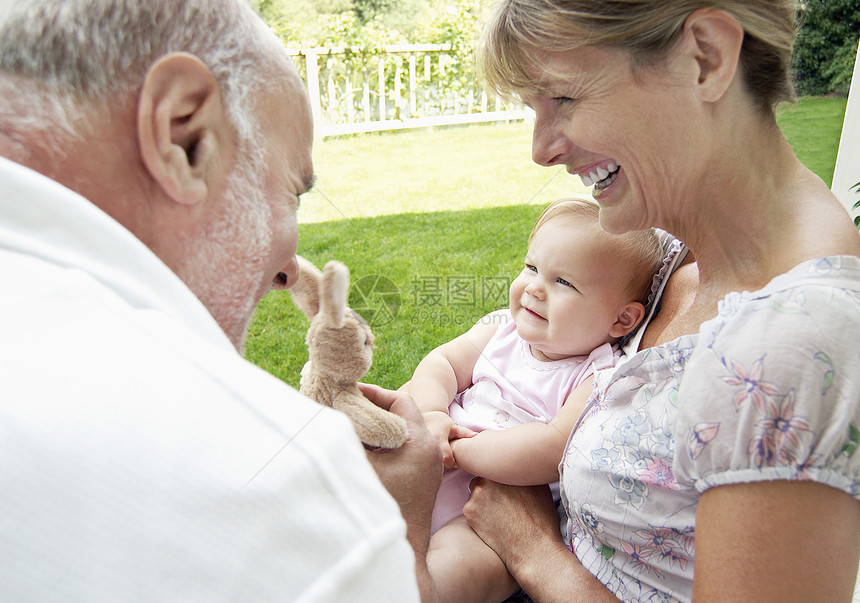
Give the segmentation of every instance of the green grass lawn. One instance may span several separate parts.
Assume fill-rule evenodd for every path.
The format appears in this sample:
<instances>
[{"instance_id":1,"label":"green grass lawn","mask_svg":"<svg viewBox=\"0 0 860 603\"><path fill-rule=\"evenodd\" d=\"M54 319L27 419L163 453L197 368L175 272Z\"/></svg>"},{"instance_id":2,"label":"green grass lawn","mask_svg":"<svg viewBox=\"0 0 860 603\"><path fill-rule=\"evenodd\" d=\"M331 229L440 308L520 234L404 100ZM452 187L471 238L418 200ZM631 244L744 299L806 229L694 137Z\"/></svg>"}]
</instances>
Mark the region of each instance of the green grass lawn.
<instances>
[{"instance_id":1,"label":"green grass lawn","mask_svg":"<svg viewBox=\"0 0 860 603\"><path fill-rule=\"evenodd\" d=\"M315 191L305 196L299 213L300 233L299 253L321 266L330 259L339 259L351 268L353 285L350 301L371 323L377 338L376 360L365 380L395 389L408 379L417 363L432 348L464 331L487 312L507 305L508 282L519 272L529 231L543 207L558 197L585 190L577 177L568 176L562 167L544 168L531 163L529 124L513 123L355 136L318 142L314 154L318 184ZM247 349L248 360L297 387L300 369L308 357L303 338L309 322L293 305L288 293L276 292L263 299L251 325ZM832 179L846 99L806 98L779 112L779 123L801 160L827 183Z\"/></svg>"},{"instance_id":2,"label":"green grass lawn","mask_svg":"<svg viewBox=\"0 0 860 603\"><path fill-rule=\"evenodd\" d=\"M784 106L778 113L778 122L783 132L800 160L811 170L824 180L827 185L831 185L846 106L846 98L818 98L806 97L798 100L797 104Z\"/></svg>"},{"instance_id":3,"label":"green grass lawn","mask_svg":"<svg viewBox=\"0 0 860 603\"><path fill-rule=\"evenodd\" d=\"M398 213L458 210L505 206L528 203L543 206L562 195L586 191L578 178L567 174L563 167L545 168L534 164L530 159L531 125L523 122L515 122L369 134L326 140L317 143L314 150L314 165L317 181L315 188L303 198L298 221L305 223L377 216Z\"/></svg>"}]
</instances>

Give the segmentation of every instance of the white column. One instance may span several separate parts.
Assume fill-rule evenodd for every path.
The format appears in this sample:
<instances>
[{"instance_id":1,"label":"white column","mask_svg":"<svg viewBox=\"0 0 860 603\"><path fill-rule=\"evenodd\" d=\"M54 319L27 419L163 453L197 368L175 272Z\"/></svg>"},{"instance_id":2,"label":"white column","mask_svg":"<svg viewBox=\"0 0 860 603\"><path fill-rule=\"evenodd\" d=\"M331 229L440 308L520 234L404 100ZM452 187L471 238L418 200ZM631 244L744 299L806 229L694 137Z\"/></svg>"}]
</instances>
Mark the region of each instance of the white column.
<instances>
[{"instance_id":1,"label":"white column","mask_svg":"<svg viewBox=\"0 0 860 603\"><path fill-rule=\"evenodd\" d=\"M860 199L860 192L852 190L852 186L860 182L860 60L855 60L852 82L849 94L834 174L831 189L840 200L852 217L857 216L860 210L852 209L854 204Z\"/></svg>"},{"instance_id":2,"label":"white column","mask_svg":"<svg viewBox=\"0 0 860 603\"><path fill-rule=\"evenodd\" d=\"M319 70L318 63L318 51L315 47L311 49L305 49L307 86L307 89L311 107L314 125L315 138L321 138L322 128L322 105L320 95Z\"/></svg>"}]
</instances>

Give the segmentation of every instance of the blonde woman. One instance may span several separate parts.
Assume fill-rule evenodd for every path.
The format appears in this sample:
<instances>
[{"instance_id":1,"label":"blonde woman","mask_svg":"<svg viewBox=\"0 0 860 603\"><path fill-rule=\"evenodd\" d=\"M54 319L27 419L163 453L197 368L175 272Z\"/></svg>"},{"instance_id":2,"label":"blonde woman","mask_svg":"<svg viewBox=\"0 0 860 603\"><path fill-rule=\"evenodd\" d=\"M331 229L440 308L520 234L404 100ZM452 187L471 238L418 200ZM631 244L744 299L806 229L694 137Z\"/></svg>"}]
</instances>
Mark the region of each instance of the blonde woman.
<instances>
[{"instance_id":1,"label":"blonde woman","mask_svg":"<svg viewBox=\"0 0 860 603\"><path fill-rule=\"evenodd\" d=\"M477 479L464 513L472 528L495 550L519 584L537 601L600 600L850 600L860 553L860 381L860 258L860 237L829 188L798 161L776 124L773 107L794 94L788 71L794 32L795 2L788 0L637 1L567 0L502 0L490 18L481 43L480 64L485 78L498 92L519 98L535 110L533 157L540 165L561 165L593 187L603 228L614 234L658 226L685 242L670 253L656 314L646 318L627 350L629 357L613 371L596 376L593 396L568 444L561 467L562 533L546 488L519 488Z\"/></svg>"}]
</instances>

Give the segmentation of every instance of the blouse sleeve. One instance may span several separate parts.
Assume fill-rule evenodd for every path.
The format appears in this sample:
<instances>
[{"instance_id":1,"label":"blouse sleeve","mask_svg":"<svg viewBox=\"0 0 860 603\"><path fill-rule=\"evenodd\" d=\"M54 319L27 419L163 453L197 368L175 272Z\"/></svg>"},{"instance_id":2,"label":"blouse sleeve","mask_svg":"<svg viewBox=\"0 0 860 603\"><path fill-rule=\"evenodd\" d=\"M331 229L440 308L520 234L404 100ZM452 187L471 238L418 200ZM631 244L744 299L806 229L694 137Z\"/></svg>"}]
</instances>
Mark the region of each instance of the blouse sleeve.
<instances>
[{"instance_id":1,"label":"blouse sleeve","mask_svg":"<svg viewBox=\"0 0 860 603\"><path fill-rule=\"evenodd\" d=\"M825 483L860 499L860 358L860 294L857 290L811 283L756 298L752 293L732 294L722 302L719 316L702 327L697 345L688 360L678 394L678 413L675 428L675 476L703 492L713 486L769 480L808 480Z\"/></svg>"}]
</instances>

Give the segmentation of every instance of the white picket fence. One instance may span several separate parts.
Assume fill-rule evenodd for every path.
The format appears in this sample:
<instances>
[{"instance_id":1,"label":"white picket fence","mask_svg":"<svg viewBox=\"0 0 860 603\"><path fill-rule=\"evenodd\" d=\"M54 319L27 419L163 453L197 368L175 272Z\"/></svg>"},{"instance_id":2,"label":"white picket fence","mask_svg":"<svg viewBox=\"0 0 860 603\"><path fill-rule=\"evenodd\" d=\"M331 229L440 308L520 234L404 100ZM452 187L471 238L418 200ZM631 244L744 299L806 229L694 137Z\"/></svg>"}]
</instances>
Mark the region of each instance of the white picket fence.
<instances>
[{"instance_id":1,"label":"white picket fence","mask_svg":"<svg viewBox=\"0 0 860 603\"><path fill-rule=\"evenodd\" d=\"M522 107L510 105L495 97L489 97L476 82L461 76L463 70L455 69L456 55L449 45L423 44L385 46L383 53L367 53L358 48L314 48L289 50L305 79L313 111L316 137L323 137L385 130L484 122L522 120L525 114Z\"/></svg>"}]
</instances>

